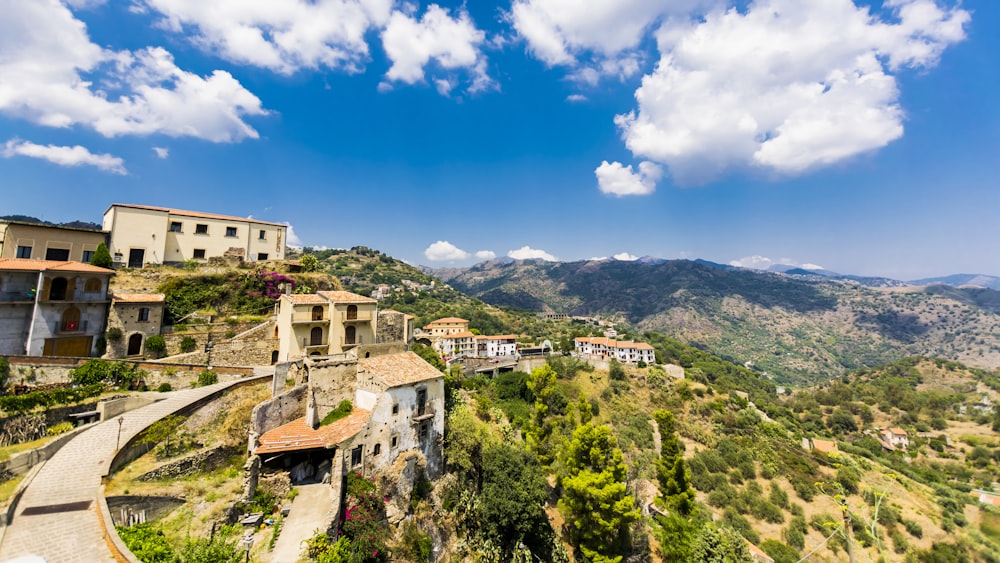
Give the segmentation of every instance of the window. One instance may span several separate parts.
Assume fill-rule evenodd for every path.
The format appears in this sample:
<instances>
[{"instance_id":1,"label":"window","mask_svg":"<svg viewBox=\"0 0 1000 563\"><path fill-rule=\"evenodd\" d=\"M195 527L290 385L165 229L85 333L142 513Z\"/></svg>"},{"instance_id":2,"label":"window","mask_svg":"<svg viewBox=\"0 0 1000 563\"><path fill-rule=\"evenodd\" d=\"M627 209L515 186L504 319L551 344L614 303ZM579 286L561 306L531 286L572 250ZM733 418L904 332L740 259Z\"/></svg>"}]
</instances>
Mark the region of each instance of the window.
<instances>
[{"instance_id":1,"label":"window","mask_svg":"<svg viewBox=\"0 0 1000 563\"><path fill-rule=\"evenodd\" d=\"M258 253L258 261L264 261L268 260L269 255L267 254L269 253Z\"/></svg>"},{"instance_id":2,"label":"window","mask_svg":"<svg viewBox=\"0 0 1000 563\"><path fill-rule=\"evenodd\" d=\"M362 456L363 446L357 446L352 450L351 457L351 463L352 467L360 465L362 461Z\"/></svg>"},{"instance_id":3,"label":"window","mask_svg":"<svg viewBox=\"0 0 1000 563\"><path fill-rule=\"evenodd\" d=\"M149 321L149 313L150 309L145 307L139 308L138 317L137 321Z\"/></svg>"},{"instance_id":4,"label":"window","mask_svg":"<svg viewBox=\"0 0 1000 563\"><path fill-rule=\"evenodd\" d=\"M380 455L381 451L381 444L375 444L374 448L373 449L373 456L377 456Z\"/></svg>"},{"instance_id":5,"label":"window","mask_svg":"<svg viewBox=\"0 0 1000 563\"><path fill-rule=\"evenodd\" d=\"M30 259L32 250L32 246L17 246L16 258L21 258Z\"/></svg>"},{"instance_id":6,"label":"window","mask_svg":"<svg viewBox=\"0 0 1000 563\"><path fill-rule=\"evenodd\" d=\"M90 263L92 261L95 251L85 250L82 253L82 262L86 263Z\"/></svg>"},{"instance_id":7,"label":"window","mask_svg":"<svg viewBox=\"0 0 1000 563\"><path fill-rule=\"evenodd\" d=\"M85 281L84 288L85 293L95 293L100 292L102 288L102 284L100 279L96 278L89 278Z\"/></svg>"},{"instance_id":8,"label":"window","mask_svg":"<svg viewBox=\"0 0 1000 563\"><path fill-rule=\"evenodd\" d=\"M399 413L399 406L398 404L394 404L392 408L392 414L396 415L397 414Z\"/></svg>"},{"instance_id":9,"label":"window","mask_svg":"<svg viewBox=\"0 0 1000 563\"><path fill-rule=\"evenodd\" d=\"M169 227L169 231L172 232L182 232L182 223L180 222L171 222Z\"/></svg>"},{"instance_id":10,"label":"window","mask_svg":"<svg viewBox=\"0 0 1000 563\"><path fill-rule=\"evenodd\" d=\"M237 235L237 228L235 227L226 227L226 235L224 236L231 237L236 237Z\"/></svg>"},{"instance_id":11,"label":"window","mask_svg":"<svg viewBox=\"0 0 1000 563\"><path fill-rule=\"evenodd\" d=\"M392 436L391 439L391 448L395 449L397 447L398 441L398 436Z\"/></svg>"},{"instance_id":12,"label":"window","mask_svg":"<svg viewBox=\"0 0 1000 563\"><path fill-rule=\"evenodd\" d=\"M206 224L196 224L195 233L198 234L207 234L208 232L208 225Z\"/></svg>"},{"instance_id":13,"label":"window","mask_svg":"<svg viewBox=\"0 0 1000 563\"><path fill-rule=\"evenodd\" d=\"M426 389L421 389L417 391L417 415L420 416L424 415L426 410L427 394Z\"/></svg>"},{"instance_id":14,"label":"window","mask_svg":"<svg viewBox=\"0 0 1000 563\"><path fill-rule=\"evenodd\" d=\"M206 253L205 249L194 249L193 252L193 258L196 259L205 259L205 253Z\"/></svg>"},{"instance_id":15,"label":"window","mask_svg":"<svg viewBox=\"0 0 1000 563\"><path fill-rule=\"evenodd\" d=\"M420 424L419 429L419 440L421 447L426 447L428 439L429 433L429 423L425 421Z\"/></svg>"},{"instance_id":16,"label":"window","mask_svg":"<svg viewBox=\"0 0 1000 563\"><path fill-rule=\"evenodd\" d=\"M45 260L65 261L69 260L70 249L66 249L48 248L46 251Z\"/></svg>"},{"instance_id":17,"label":"window","mask_svg":"<svg viewBox=\"0 0 1000 563\"><path fill-rule=\"evenodd\" d=\"M259 233L259 237L257 237L261 240L265 240L266 238L266 231L264 230L260 230Z\"/></svg>"}]
</instances>

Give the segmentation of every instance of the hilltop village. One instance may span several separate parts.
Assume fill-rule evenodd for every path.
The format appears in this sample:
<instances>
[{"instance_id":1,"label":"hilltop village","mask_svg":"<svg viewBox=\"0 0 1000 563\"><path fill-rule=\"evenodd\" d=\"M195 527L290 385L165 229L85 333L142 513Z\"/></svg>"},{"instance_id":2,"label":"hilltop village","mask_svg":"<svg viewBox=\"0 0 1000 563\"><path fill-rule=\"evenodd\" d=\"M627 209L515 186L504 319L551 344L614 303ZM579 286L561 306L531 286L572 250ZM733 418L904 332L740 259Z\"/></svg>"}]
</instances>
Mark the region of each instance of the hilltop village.
<instances>
[{"instance_id":1,"label":"hilltop village","mask_svg":"<svg viewBox=\"0 0 1000 563\"><path fill-rule=\"evenodd\" d=\"M288 248L287 225L218 214L130 204L112 204L98 226L62 226L0 219L0 371L5 379L0 432L4 445L39 444L0 462L7 492L0 561L37 554L54 561L83 559L37 541L38 530L62 524L88 550L85 560L170 561L755 561L760 562L837 561L860 556L889 561L994 561L1000 545L998 409L1000 374L937 358L903 358L799 389L777 384L766 373L654 332L639 332L622 320L496 307L465 296L440 280L371 249L323 250ZM67 470L91 485L58 485Z\"/></svg>"}]
</instances>

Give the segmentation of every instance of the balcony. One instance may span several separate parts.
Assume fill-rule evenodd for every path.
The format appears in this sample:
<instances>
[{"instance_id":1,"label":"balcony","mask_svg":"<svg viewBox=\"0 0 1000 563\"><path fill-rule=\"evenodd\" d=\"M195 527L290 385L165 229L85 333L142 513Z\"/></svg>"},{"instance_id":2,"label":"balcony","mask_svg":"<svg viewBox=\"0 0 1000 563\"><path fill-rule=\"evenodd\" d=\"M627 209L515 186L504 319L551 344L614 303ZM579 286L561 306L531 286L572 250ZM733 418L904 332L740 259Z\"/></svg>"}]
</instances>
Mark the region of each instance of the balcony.
<instances>
[{"instance_id":1,"label":"balcony","mask_svg":"<svg viewBox=\"0 0 1000 563\"><path fill-rule=\"evenodd\" d=\"M436 411L433 405L428 404L422 409L418 408L414 410L410 420L413 425L419 424L420 422L434 418Z\"/></svg>"},{"instance_id":2,"label":"balcony","mask_svg":"<svg viewBox=\"0 0 1000 563\"><path fill-rule=\"evenodd\" d=\"M329 322L325 315L317 317L309 314L303 314L301 315L294 315L292 318L292 324L297 325L320 324L324 324Z\"/></svg>"},{"instance_id":3,"label":"balcony","mask_svg":"<svg viewBox=\"0 0 1000 563\"><path fill-rule=\"evenodd\" d=\"M353 338L345 338L347 337L341 339L341 348L344 349L351 348L363 344L363 339L364 340L362 336L357 336Z\"/></svg>"},{"instance_id":4,"label":"balcony","mask_svg":"<svg viewBox=\"0 0 1000 563\"><path fill-rule=\"evenodd\" d=\"M32 291L27 291L25 292L8 292L0 293L0 302L16 304L33 304L35 300L35 293Z\"/></svg>"},{"instance_id":5,"label":"balcony","mask_svg":"<svg viewBox=\"0 0 1000 563\"><path fill-rule=\"evenodd\" d=\"M341 321L345 323L363 323L367 322L370 323L373 319L373 313L369 311L364 311L355 313L347 312L341 312Z\"/></svg>"}]
</instances>

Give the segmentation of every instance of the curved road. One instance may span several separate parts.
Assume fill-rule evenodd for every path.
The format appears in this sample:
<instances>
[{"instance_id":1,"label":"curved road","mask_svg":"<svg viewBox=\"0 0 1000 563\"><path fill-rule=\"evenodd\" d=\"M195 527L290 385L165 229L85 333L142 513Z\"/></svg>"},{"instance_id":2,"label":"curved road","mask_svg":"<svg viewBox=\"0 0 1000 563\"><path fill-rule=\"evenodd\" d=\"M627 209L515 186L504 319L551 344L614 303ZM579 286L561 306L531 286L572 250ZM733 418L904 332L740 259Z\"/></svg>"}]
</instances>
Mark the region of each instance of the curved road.
<instances>
[{"instance_id":1,"label":"curved road","mask_svg":"<svg viewBox=\"0 0 1000 563\"><path fill-rule=\"evenodd\" d=\"M116 417L81 433L63 446L52 458L47 461L28 486L19 502L13 521L5 531L0 549L0 562L29 554L43 556L48 563L77 562L97 563L114 561L104 537L95 501L103 474L116 450L119 425ZM124 421L121 427L121 445L154 422L220 390L252 378L244 378L225 381L209 386L179 391L169 394L165 399L124 414Z\"/></svg>"}]
</instances>

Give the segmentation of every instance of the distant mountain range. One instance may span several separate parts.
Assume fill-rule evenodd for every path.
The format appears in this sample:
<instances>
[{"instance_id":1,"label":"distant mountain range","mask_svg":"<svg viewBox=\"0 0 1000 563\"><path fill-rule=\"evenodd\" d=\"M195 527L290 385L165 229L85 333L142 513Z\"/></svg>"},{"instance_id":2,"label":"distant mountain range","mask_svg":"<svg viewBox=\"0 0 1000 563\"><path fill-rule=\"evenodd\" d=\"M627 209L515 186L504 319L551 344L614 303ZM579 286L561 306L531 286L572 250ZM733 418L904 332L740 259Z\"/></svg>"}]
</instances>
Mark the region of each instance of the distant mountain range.
<instances>
[{"instance_id":1,"label":"distant mountain range","mask_svg":"<svg viewBox=\"0 0 1000 563\"><path fill-rule=\"evenodd\" d=\"M639 330L656 330L749 364L787 380L810 381L839 375L850 369L882 363L911 355L939 356L985 367L1000 367L1000 292L991 289L937 285L921 287L885 278L870 278L794 268L779 272L751 270L699 260L585 261L568 263L498 259L465 268L430 271L460 291L491 304L530 310L624 319Z\"/></svg>"},{"instance_id":2,"label":"distant mountain range","mask_svg":"<svg viewBox=\"0 0 1000 563\"><path fill-rule=\"evenodd\" d=\"M0 220L14 221L26 223L32 223L42 225L59 226L82 229L95 230L99 231L102 230L102 225L96 223L78 220L64 223L55 223L42 220L32 216L18 215L10 215L0 216Z\"/></svg>"}]
</instances>

